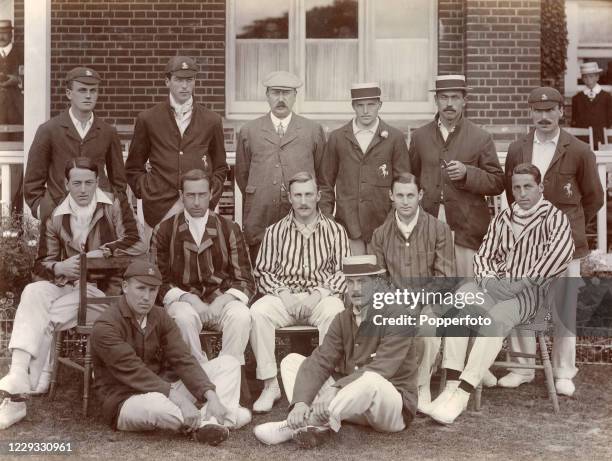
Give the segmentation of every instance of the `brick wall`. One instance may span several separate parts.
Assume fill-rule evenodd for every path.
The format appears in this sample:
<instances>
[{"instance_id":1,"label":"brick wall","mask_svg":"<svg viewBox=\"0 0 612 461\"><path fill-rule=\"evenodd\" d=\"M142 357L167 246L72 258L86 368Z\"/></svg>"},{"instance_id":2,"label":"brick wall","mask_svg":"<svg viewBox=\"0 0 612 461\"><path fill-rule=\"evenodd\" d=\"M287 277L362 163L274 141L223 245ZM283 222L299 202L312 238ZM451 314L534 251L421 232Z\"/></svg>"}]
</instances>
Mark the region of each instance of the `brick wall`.
<instances>
[{"instance_id":1,"label":"brick wall","mask_svg":"<svg viewBox=\"0 0 612 461\"><path fill-rule=\"evenodd\" d=\"M63 77L70 68L80 65L92 66L104 79L95 114L117 124L133 124L135 116L142 110L163 99L168 94L164 82L164 71L168 58L179 53L195 57L200 67L196 91L196 100L223 115L225 108L225 31L226 13L225 0L140 0L53 0L51 7L51 111L53 116L67 106Z\"/></svg>"},{"instance_id":2,"label":"brick wall","mask_svg":"<svg viewBox=\"0 0 612 461\"><path fill-rule=\"evenodd\" d=\"M533 88L540 85L540 2L536 0L465 0L465 65L468 84L474 88L470 95L467 113L469 117L477 123L487 125L517 125L530 123L526 101L529 93Z\"/></svg>"},{"instance_id":3,"label":"brick wall","mask_svg":"<svg viewBox=\"0 0 612 461\"><path fill-rule=\"evenodd\" d=\"M14 42L22 44L24 43L24 0L14 0L14 19L13 24L14 28L13 35Z\"/></svg>"},{"instance_id":4,"label":"brick wall","mask_svg":"<svg viewBox=\"0 0 612 461\"><path fill-rule=\"evenodd\" d=\"M464 45L465 23L465 4L464 0L438 0L438 7L438 73L441 74L462 74L465 72L464 67L464 57L465 49Z\"/></svg>"}]
</instances>

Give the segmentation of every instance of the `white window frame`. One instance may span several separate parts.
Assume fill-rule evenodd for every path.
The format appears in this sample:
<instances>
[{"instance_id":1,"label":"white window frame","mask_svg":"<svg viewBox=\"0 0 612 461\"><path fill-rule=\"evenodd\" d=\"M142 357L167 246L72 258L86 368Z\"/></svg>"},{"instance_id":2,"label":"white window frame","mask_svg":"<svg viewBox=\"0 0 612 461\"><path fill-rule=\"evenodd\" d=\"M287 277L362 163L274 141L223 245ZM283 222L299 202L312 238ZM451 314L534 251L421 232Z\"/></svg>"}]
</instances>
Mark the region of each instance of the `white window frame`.
<instances>
[{"instance_id":1,"label":"white window frame","mask_svg":"<svg viewBox=\"0 0 612 461\"><path fill-rule=\"evenodd\" d=\"M235 96L236 27L234 22L236 7L236 0L228 0L226 12L226 119L249 120L260 116L270 109L266 101L236 101ZM306 0L290 0L288 41L289 71L294 72L305 82L306 38L305 40L306 22L305 14L296 14L306 10ZM297 94L294 111L311 118L330 120L345 120L353 114L349 96L349 87L346 92L347 96L345 101L306 101L304 88L300 88ZM370 46L373 41L366 39L374 34L374 0L358 0L358 39L359 44L358 67L358 74L353 81L358 82L368 81L366 65L367 57L371 53ZM383 93L383 108L380 114L384 117L399 120L428 119L435 115L433 93L428 93L425 102L387 101ZM429 17L430 25L429 47L430 51L430 81L433 82L437 74L438 58L438 35L437 2L433 2ZM266 39L267 43L272 39ZM266 91L262 88L262 94Z\"/></svg>"},{"instance_id":2,"label":"white window frame","mask_svg":"<svg viewBox=\"0 0 612 461\"><path fill-rule=\"evenodd\" d=\"M565 94L570 97L584 90L587 86L576 83L580 77L580 66L584 57L601 57L612 58L612 43L585 43L579 44L579 24L577 19L580 13L580 7L586 2L579 0L566 0L566 12L568 36L567 63L567 67L565 77ZM602 88L608 91L612 91L612 85L602 85ZM590 3L597 3L592 1Z\"/></svg>"}]
</instances>

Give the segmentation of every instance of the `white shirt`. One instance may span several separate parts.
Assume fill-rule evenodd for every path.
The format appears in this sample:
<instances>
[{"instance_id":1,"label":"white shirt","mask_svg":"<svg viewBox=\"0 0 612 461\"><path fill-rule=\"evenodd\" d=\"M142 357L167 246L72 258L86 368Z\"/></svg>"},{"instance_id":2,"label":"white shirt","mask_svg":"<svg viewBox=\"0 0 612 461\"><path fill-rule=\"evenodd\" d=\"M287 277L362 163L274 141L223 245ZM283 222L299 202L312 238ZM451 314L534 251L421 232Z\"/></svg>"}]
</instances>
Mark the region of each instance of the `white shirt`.
<instances>
[{"instance_id":1,"label":"white shirt","mask_svg":"<svg viewBox=\"0 0 612 461\"><path fill-rule=\"evenodd\" d=\"M406 224L400 218L396 209L395 216L398 227L400 231L406 240L408 240L417 223L419 214L419 207L414 216L410 222Z\"/></svg>"},{"instance_id":2,"label":"white shirt","mask_svg":"<svg viewBox=\"0 0 612 461\"><path fill-rule=\"evenodd\" d=\"M442 123L441 119L438 119L438 127L443 138L446 143L447 140L449 135L454 132L455 128L455 126L453 126L450 130Z\"/></svg>"},{"instance_id":3,"label":"white shirt","mask_svg":"<svg viewBox=\"0 0 612 461\"><path fill-rule=\"evenodd\" d=\"M353 132L358 143L363 153L365 153L373 138L378 128L380 119L378 117L375 123L371 127L367 128L359 128L357 124L355 119L353 119Z\"/></svg>"},{"instance_id":4,"label":"white shirt","mask_svg":"<svg viewBox=\"0 0 612 461\"><path fill-rule=\"evenodd\" d=\"M540 171L543 179L549 167L555 152L558 142L560 134L560 130L558 127L556 136L550 140L542 142L538 139L537 130L534 134L533 151L532 162Z\"/></svg>"},{"instance_id":5,"label":"white shirt","mask_svg":"<svg viewBox=\"0 0 612 461\"><path fill-rule=\"evenodd\" d=\"M288 127L292 117L292 112L290 112L288 116L283 119L280 119L277 117L271 112L270 113L271 120L276 132L278 133L278 124L282 125L283 131L286 135Z\"/></svg>"},{"instance_id":6,"label":"white shirt","mask_svg":"<svg viewBox=\"0 0 612 461\"><path fill-rule=\"evenodd\" d=\"M184 104L179 104L170 93L169 98L171 107L172 107L177 125L182 136L189 125L192 116L193 102L193 97L190 97Z\"/></svg>"},{"instance_id":7,"label":"white shirt","mask_svg":"<svg viewBox=\"0 0 612 461\"><path fill-rule=\"evenodd\" d=\"M294 214L293 221L297 230L301 233L304 238L307 239L314 233L319 222L320 215L318 213L316 217L310 224L304 224L298 221Z\"/></svg>"},{"instance_id":8,"label":"white shirt","mask_svg":"<svg viewBox=\"0 0 612 461\"><path fill-rule=\"evenodd\" d=\"M12 50L13 46L13 44L12 42L7 45L3 47L0 48L0 55L5 58L6 57L7 57Z\"/></svg>"},{"instance_id":9,"label":"white shirt","mask_svg":"<svg viewBox=\"0 0 612 461\"><path fill-rule=\"evenodd\" d=\"M93 124L94 116L93 111L90 117L84 124L75 116L71 107L69 110L69 114L75 128L82 139L84 139Z\"/></svg>"},{"instance_id":10,"label":"white shirt","mask_svg":"<svg viewBox=\"0 0 612 461\"><path fill-rule=\"evenodd\" d=\"M197 245L201 244L202 239L205 229L209 215L209 211L208 209L203 217L193 217L189 214L187 210L184 210L185 219L188 224L190 232L195 241Z\"/></svg>"},{"instance_id":11,"label":"white shirt","mask_svg":"<svg viewBox=\"0 0 612 461\"><path fill-rule=\"evenodd\" d=\"M597 84L592 88L594 89L589 89L588 87L583 90L584 94L591 99L594 99L602 90L601 85Z\"/></svg>"}]
</instances>

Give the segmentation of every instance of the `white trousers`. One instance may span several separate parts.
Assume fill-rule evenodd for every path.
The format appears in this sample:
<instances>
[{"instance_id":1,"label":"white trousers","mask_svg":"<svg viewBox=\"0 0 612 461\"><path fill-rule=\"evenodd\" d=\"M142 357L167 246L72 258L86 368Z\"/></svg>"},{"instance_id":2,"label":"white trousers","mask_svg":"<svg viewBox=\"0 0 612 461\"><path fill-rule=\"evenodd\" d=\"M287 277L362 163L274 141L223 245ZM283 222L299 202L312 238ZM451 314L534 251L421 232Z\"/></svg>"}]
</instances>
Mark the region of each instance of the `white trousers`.
<instances>
[{"instance_id":1,"label":"white trousers","mask_svg":"<svg viewBox=\"0 0 612 461\"><path fill-rule=\"evenodd\" d=\"M78 285L69 284L60 287L48 281L37 281L29 284L24 288L14 320L9 349L20 349L33 356L29 366L30 384L34 389L44 368L51 369L49 359L52 343L52 335L55 330L64 330L76 327L79 301ZM103 311L106 305L89 305L87 313L87 322L92 323ZM105 295L95 285L87 284L87 295L92 297Z\"/></svg>"},{"instance_id":2,"label":"white trousers","mask_svg":"<svg viewBox=\"0 0 612 461\"><path fill-rule=\"evenodd\" d=\"M355 256L356 255L363 255L367 254L367 249L368 245L361 239L349 239L349 246L351 251L351 255Z\"/></svg>"},{"instance_id":3,"label":"white trousers","mask_svg":"<svg viewBox=\"0 0 612 461\"><path fill-rule=\"evenodd\" d=\"M199 335L203 327L222 332L222 348L219 355L229 355L237 359L242 366L245 362L244 354L249 338L249 334L251 327L251 318L247 306L241 302L236 300L229 302L224 306L219 315L208 322L203 323L198 313L189 303L179 301L168 304L167 311L177 324L183 339L189 347L193 356L201 363L208 360L202 349Z\"/></svg>"},{"instance_id":4,"label":"white trousers","mask_svg":"<svg viewBox=\"0 0 612 461\"><path fill-rule=\"evenodd\" d=\"M404 429L405 425L402 413L403 405L402 396L390 382L378 374L368 371L351 383L340 389L329 405L329 425L336 433L344 420L362 425L367 425L381 432L397 432ZM306 357L293 353L286 356L281 362L281 375L284 388L288 401L292 402L296 379L300 366ZM330 377L322 386L313 403L329 388L333 386L334 380Z\"/></svg>"},{"instance_id":5,"label":"white trousers","mask_svg":"<svg viewBox=\"0 0 612 461\"><path fill-rule=\"evenodd\" d=\"M474 258L476 251L472 249L455 244L456 272L458 277L469 277L471 280L474 276Z\"/></svg>"},{"instance_id":6,"label":"white trousers","mask_svg":"<svg viewBox=\"0 0 612 461\"><path fill-rule=\"evenodd\" d=\"M144 431L157 429L180 430L183 426L184 419L179 407L163 394L158 392L150 392L129 397L122 405L117 422L117 429L123 431ZM225 421L218 422L232 428L236 423L236 411L239 405L240 383L241 374L240 365L236 359L230 356L222 356L207 362L201 365L209 378L216 386L216 392L222 404L229 410ZM172 387L193 402L197 399L190 393L182 381L172 383ZM206 413L206 403L201 410L202 418Z\"/></svg>"},{"instance_id":7,"label":"white trousers","mask_svg":"<svg viewBox=\"0 0 612 461\"><path fill-rule=\"evenodd\" d=\"M432 373L433 373L441 343L441 337L436 336L436 327L427 325L419 328L417 340L418 365L417 382L418 386L424 386L429 387ZM427 315L430 317L438 317L433 311L431 306L424 306L420 315Z\"/></svg>"},{"instance_id":8,"label":"white trousers","mask_svg":"<svg viewBox=\"0 0 612 461\"><path fill-rule=\"evenodd\" d=\"M479 331L481 335L474 338L472 347L466 362L466 358L470 340L468 335L457 337L449 336L445 337L445 343L442 367L462 371L460 378L475 387L480 383L484 375L494 362L502 347L504 339L516 325L521 323L520 305L516 298L504 301L498 302L488 295L484 293L472 282L461 287L458 291L463 292L482 293L485 303L480 307L487 312L493 323L486 327L480 327Z\"/></svg>"},{"instance_id":9,"label":"white trousers","mask_svg":"<svg viewBox=\"0 0 612 461\"><path fill-rule=\"evenodd\" d=\"M304 324L316 326L319 331L319 344L321 344L334 317L344 310L344 304L338 297L330 296L323 298L313 309L308 319L299 321L289 314L281 299L272 295L266 295L252 305L250 311L252 323L250 337L251 345L257 364L256 375L259 380L271 379L277 375L277 366L275 358L275 328ZM307 297L308 293L297 293L297 298L301 300Z\"/></svg>"},{"instance_id":10,"label":"white trousers","mask_svg":"<svg viewBox=\"0 0 612 461\"><path fill-rule=\"evenodd\" d=\"M577 372L576 363L576 313L578 293L580 286L576 279L580 276L580 259L575 259L570 262L566 271L560 280L555 281L551 288L553 290L555 306L553 310L554 336L551 359L555 378L560 379L573 379ZM520 336L513 334L509 339L510 349L514 352L536 353L536 340L533 332L522 332ZM515 373L533 376L535 370L523 369L511 369ZM519 358L512 358L519 363L532 363L535 359ZM564 284L563 277L569 277L571 281Z\"/></svg>"}]
</instances>

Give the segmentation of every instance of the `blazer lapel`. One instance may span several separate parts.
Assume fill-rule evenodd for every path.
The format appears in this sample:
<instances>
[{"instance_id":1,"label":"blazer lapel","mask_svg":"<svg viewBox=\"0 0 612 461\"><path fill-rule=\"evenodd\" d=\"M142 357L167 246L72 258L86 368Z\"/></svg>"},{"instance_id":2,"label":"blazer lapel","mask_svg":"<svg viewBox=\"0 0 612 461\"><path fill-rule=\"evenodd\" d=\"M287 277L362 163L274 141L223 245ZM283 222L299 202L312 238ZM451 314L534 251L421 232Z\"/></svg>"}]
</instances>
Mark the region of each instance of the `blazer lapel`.
<instances>
[{"instance_id":1,"label":"blazer lapel","mask_svg":"<svg viewBox=\"0 0 612 461\"><path fill-rule=\"evenodd\" d=\"M353 124L352 120L345 125L343 130L344 136L348 142L352 144L354 148L349 150L350 154L357 158L359 162L362 159L363 153L359 144L354 134L353 129Z\"/></svg>"},{"instance_id":2,"label":"blazer lapel","mask_svg":"<svg viewBox=\"0 0 612 461\"><path fill-rule=\"evenodd\" d=\"M533 145L535 133L535 130L532 130L528 135L523 138L522 143L521 150L522 154L521 163L532 163L533 155Z\"/></svg>"},{"instance_id":3,"label":"blazer lapel","mask_svg":"<svg viewBox=\"0 0 612 461\"><path fill-rule=\"evenodd\" d=\"M380 119L379 124L379 125L376 132L373 137L364 155L365 156L367 156L378 144L382 142L384 138L379 134L383 131L387 131L388 134L389 129L387 125L381 120Z\"/></svg>"},{"instance_id":4,"label":"blazer lapel","mask_svg":"<svg viewBox=\"0 0 612 461\"><path fill-rule=\"evenodd\" d=\"M66 136L75 140L80 143L82 140L75 127L69 114L68 109L62 113L61 124L64 128Z\"/></svg>"},{"instance_id":5,"label":"blazer lapel","mask_svg":"<svg viewBox=\"0 0 612 461\"><path fill-rule=\"evenodd\" d=\"M552 166L565 154L567 147L570 143L570 139L568 135L561 129L555 152L552 159L547 172L551 170Z\"/></svg>"},{"instance_id":6,"label":"blazer lapel","mask_svg":"<svg viewBox=\"0 0 612 461\"><path fill-rule=\"evenodd\" d=\"M276 145L280 143L280 137L278 135L270 117L270 112L262 118L261 125L260 129L263 137L265 139L269 142Z\"/></svg>"},{"instance_id":7,"label":"blazer lapel","mask_svg":"<svg viewBox=\"0 0 612 461\"><path fill-rule=\"evenodd\" d=\"M297 115L293 113L291 121L288 126L286 132L282 138L280 138L280 145L281 147L291 142L297 138L302 127L302 124Z\"/></svg>"},{"instance_id":8,"label":"blazer lapel","mask_svg":"<svg viewBox=\"0 0 612 461\"><path fill-rule=\"evenodd\" d=\"M83 142L84 142L88 141L97 137L100 129L99 121L98 117L95 117L92 125L85 136L84 140L83 138Z\"/></svg>"}]
</instances>

